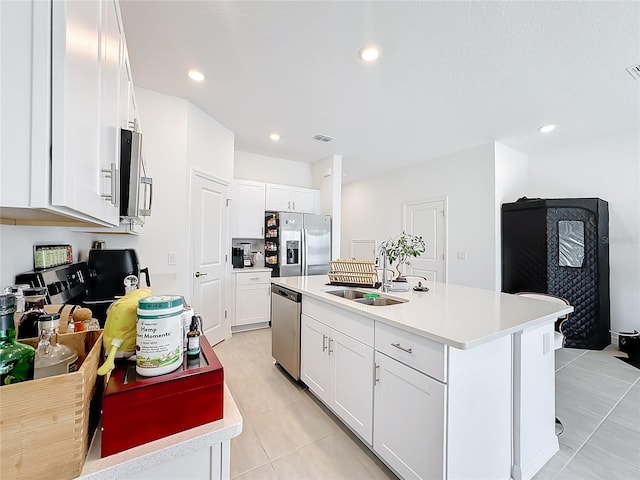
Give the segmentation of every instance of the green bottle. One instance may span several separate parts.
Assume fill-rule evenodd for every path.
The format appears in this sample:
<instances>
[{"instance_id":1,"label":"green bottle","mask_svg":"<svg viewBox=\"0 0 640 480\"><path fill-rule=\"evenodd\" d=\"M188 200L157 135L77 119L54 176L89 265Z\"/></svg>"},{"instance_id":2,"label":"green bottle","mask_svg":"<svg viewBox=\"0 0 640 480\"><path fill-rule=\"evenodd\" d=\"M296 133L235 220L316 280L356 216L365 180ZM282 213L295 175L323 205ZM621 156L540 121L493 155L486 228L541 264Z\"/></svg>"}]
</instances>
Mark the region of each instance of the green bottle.
<instances>
[{"instance_id":1,"label":"green bottle","mask_svg":"<svg viewBox=\"0 0 640 480\"><path fill-rule=\"evenodd\" d=\"M14 317L16 302L16 297L12 294L0 295L0 386L6 385L23 381L34 379L34 365L35 349L29 346L17 342L14 321Z\"/></svg>"}]
</instances>

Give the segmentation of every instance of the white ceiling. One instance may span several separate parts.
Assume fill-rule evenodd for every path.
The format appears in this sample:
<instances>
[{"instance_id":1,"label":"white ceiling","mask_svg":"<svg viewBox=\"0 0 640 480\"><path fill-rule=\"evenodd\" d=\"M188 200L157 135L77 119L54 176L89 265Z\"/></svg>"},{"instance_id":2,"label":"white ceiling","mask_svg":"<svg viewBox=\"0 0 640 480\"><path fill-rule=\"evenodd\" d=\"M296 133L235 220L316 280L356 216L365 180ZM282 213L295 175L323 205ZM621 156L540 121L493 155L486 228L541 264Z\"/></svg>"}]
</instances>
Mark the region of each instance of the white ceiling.
<instances>
[{"instance_id":1,"label":"white ceiling","mask_svg":"<svg viewBox=\"0 0 640 480\"><path fill-rule=\"evenodd\" d=\"M640 84L625 69L640 62L640 2L518 2L292 2L148 1L120 0L134 80L138 86L188 99L236 134L236 149L310 163L334 154L341 154L347 181L437 157L495 140L528 154L625 131L640 132ZM379 46L382 54L375 64L365 64L356 56L359 49L370 42ZM187 68L201 68L207 79L198 85L185 76ZM542 136L536 128L549 122L559 125L555 132ZM318 132L335 138L327 144L311 139ZM274 130L282 135L277 144L267 137Z\"/></svg>"}]
</instances>

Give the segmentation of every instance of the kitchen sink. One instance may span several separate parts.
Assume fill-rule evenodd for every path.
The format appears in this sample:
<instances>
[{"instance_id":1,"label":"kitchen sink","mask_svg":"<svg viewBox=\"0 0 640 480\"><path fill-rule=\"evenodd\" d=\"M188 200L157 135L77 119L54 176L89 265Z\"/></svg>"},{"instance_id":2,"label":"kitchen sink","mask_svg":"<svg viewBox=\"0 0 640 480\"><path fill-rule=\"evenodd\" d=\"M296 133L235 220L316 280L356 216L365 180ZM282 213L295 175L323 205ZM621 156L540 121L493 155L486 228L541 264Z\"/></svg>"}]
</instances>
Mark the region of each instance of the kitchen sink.
<instances>
[{"instance_id":1,"label":"kitchen sink","mask_svg":"<svg viewBox=\"0 0 640 480\"><path fill-rule=\"evenodd\" d=\"M326 293L344 298L346 299L355 300L364 298L365 293L357 290L347 289L340 290L328 291Z\"/></svg>"},{"instance_id":2,"label":"kitchen sink","mask_svg":"<svg viewBox=\"0 0 640 480\"><path fill-rule=\"evenodd\" d=\"M407 302L409 300L388 297L377 293L370 293L357 290L348 289L328 291L326 293L348 299L362 304L374 306L382 306L393 305Z\"/></svg>"},{"instance_id":3,"label":"kitchen sink","mask_svg":"<svg viewBox=\"0 0 640 480\"><path fill-rule=\"evenodd\" d=\"M407 302L409 300L391 298L387 297L380 296L375 298L360 298L354 300L358 303L375 306L381 306L394 305Z\"/></svg>"}]
</instances>

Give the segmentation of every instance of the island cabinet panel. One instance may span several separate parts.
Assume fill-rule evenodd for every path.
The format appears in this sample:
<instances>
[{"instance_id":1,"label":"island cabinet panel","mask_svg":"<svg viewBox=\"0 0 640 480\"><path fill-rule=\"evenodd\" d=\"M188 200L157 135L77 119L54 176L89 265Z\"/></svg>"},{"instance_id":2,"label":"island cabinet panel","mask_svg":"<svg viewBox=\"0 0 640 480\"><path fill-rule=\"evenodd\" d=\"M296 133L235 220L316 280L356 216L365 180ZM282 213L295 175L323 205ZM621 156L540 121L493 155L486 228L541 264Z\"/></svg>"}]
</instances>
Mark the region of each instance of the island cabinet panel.
<instances>
[{"instance_id":1,"label":"island cabinet panel","mask_svg":"<svg viewBox=\"0 0 640 480\"><path fill-rule=\"evenodd\" d=\"M369 346L374 346L374 323L371 319L332 305L310 298L303 296L302 301L302 311L309 316L318 320L326 325L351 337Z\"/></svg>"},{"instance_id":2,"label":"island cabinet panel","mask_svg":"<svg viewBox=\"0 0 640 480\"><path fill-rule=\"evenodd\" d=\"M447 479L457 479L484 478L489 479L510 479L512 462L511 429L512 396L512 337L507 335L473 348L464 350L450 347L448 352L449 372L447 412Z\"/></svg>"},{"instance_id":3,"label":"island cabinet panel","mask_svg":"<svg viewBox=\"0 0 640 480\"><path fill-rule=\"evenodd\" d=\"M199 479L221 479L220 472L216 472L214 468L215 464L215 456L219 454L219 444L214 447L210 447L197 450L184 456L173 459L151 466L144 471L122 479L123 480L145 480L153 478L155 480L172 480L180 478Z\"/></svg>"},{"instance_id":4,"label":"island cabinet panel","mask_svg":"<svg viewBox=\"0 0 640 480\"><path fill-rule=\"evenodd\" d=\"M375 349L417 370L443 382L447 382L446 346L442 344L386 324L376 321L375 332Z\"/></svg>"},{"instance_id":5,"label":"island cabinet panel","mask_svg":"<svg viewBox=\"0 0 640 480\"><path fill-rule=\"evenodd\" d=\"M348 426L368 444L372 445L373 411L373 347L346 333L360 332L365 340L373 344L373 322L364 318L354 319L346 312L335 309L326 309L312 301L306 303L303 298L303 308L301 333L301 379L317 397L321 400ZM340 328L329 327L325 321ZM308 314L310 309L314 317ZM309 309L309 304L315 308Z\"/></svg>"},{"instance_id":6,"label":"island cabinet panel","mask_svg":"<svg viewBox=\"0 0 640 480\"><path fill-rule=\"evenodd\" d=\"M337 331L333 330L329 342L329 353L331 368L331 389L330 406L352 429L356 433L369 444L372 444L373 413L373 362L374 352L372 348L352 338Z\"/></svg>"},{"instance_id":7,"label":"island cabinet panel","mask_svg":"<svg viewBox=\"0 0 640 480\"><path fill-rule=\"evenodd\" d=\"M330 368L327 350L328 350L328 340L330 328L323 324L302 313L301 320L301 379L318 398L327 404L329 403Z\"/></svg>"},{"instance_id":8,"label":"island cabinet panel","mask_svg":"<svg viewBox=\"0 0 640 480\"><path fill-rule=\"evenodd\" d=\"M375 424L373 448L377 454L404 479L445 479L446 385L423 374L379 352L375 352L376 374L374 425Z\"/></svg>"}]
</instances>

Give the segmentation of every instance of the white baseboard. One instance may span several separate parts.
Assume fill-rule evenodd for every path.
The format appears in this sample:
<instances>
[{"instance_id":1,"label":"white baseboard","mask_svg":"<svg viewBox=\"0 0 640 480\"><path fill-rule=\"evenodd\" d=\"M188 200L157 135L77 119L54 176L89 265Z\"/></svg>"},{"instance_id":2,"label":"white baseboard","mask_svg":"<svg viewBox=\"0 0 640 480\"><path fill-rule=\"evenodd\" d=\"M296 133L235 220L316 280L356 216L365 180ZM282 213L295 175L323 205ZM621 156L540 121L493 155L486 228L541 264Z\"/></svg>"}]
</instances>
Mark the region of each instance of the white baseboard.
<instances>
[{"instance_id":1,"label":"white baseboard","mask_svg":"<svg viewBox=\"0 0 640 480\"><path fill-rule=\"evenodd\" d=\"M269 323L268 321L266 322L261 322L253 324L234 326L231 327L231 332L233 333L237 333L245 331L253 330L258 329L269 328Z\"/></svg>"},{"instance_id":2,"label":"white baseboard","mask_svg":"<svg viewBox=\"0 0 640 480\"><path fill-rule=\"evenodd\" d=\"M559 450L559 443L556 435L553 437L524 465L516 466L515 464L512 469L512 475L515 480L530 480Z\"/></svg>"}]
</instances>

